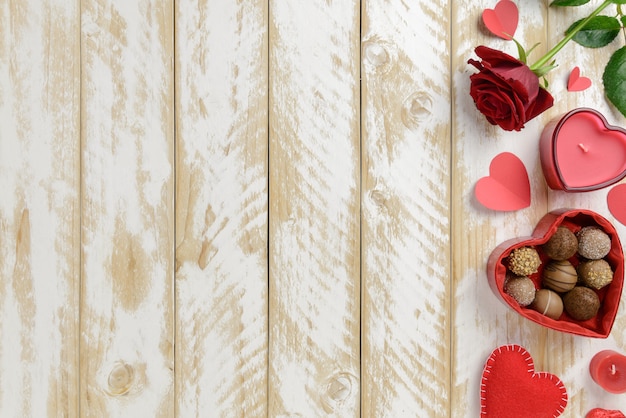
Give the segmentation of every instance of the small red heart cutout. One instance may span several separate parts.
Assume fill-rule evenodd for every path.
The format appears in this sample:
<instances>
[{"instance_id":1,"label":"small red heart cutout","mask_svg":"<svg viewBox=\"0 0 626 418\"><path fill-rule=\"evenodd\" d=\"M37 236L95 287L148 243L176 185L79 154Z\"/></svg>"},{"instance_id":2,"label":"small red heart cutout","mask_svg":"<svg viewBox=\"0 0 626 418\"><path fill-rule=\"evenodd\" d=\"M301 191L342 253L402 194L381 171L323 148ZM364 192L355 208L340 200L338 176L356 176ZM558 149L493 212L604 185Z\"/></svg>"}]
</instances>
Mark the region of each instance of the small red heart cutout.
<instances>
[{"instance_id":1,"label":"small red heart cutout","mask_svg":"<svg viewBox=\"0 0 626 418\"><path fill-rule=\"evenodd\" d=\"M608 192L607 196L607 200L608 208L612 215L622 224L626 225L626 184L621 184L614 187Z\"/></svg>"},{"instance_id":2,"label":"small red heart cutout","mask_svg":"<svg viewBox=\"0 0 626 418\"><path fill-rule=\"evenodd\" d=\"M591 86L591 81L588 77L580 76L580 69L576 65L572 70L569 76L568 81L567 88L569 92L581 91L585 90Z\"/></svg>"},{"instance_id":3,"label":"small red heart cutout","mask_svg":"<svg viewBox=\"0 0 626 418\"><path fill-rule=\"evenodd\" d=\"M586 414L585 418L626 418L626 417L621 411L617 410L608 410L600 408L594 408Z\"/></svg>"},{"instance_id":4,"label":"small red heart cutout","mask_svg":"<svg viewBox=\"0 0 626 418\"><path fill-rule=\"evenodd\" d=\"M519 15L518 9L515 3L509 0L500 0L493 9L485 9L482 14L483 21L488 30L493 34L503 39L509 40L513 38L513 37L518 25Z\"/></svg>"},{"instance_id":5,"label":"small red heart cutout","mask_svg":"<svg viewBox=\"0 0 626 418\"><path fill-rule=\"evenodd\" d=\"M549 418L558 417L564 411L568 401L568 396L565 386L557 376L546 372L536 372L533 360L527 350L520 346L512 344L499 347L492 352L485 364L482 375L481 384L481 416L493 418L515 418L542 417Z\"/></svg>"},{"instance_id":6,"label":"small red heart cutout","mask_svg":"<svg viewBox=\"0 0 626 418\"><path fill-rule=\"evenodd\" d=\"M489 169L489 176L481 178L477 183L475 187L475 195L477 199L481 204L490 209L504 211L512 211L528 207L531 200L529 178L526 170L520 159L512 153L505 152L497 155L491 162Z\"/></svg>"},{"instance_id":7,"label":"small red heart cutout","mask_svg":"<svg viewBox=\"0 0 626 418\"><path fill-rule=\"evenodd\" d=\"M613 225L605 218L595 212L583 209L563 209L549 212L539 221L530 237L521 237L509 239L496 247L490 255L487 264L487 274L490 287L500 300L520 315L542 326L562 332L589 337L600 338L606 338L610 334L620 303L624 279L624 256L619 236ZM536 289L541 289L543 270L549 260L542 250L542 245L548 241L556 231L559 226L563 226L576 233L585 226L591 226L598 227L610 237L611 243L611 248L609 252L604 258L609 264L614 272L612 282L596 292L600 300L600 307L597 314L592 318L585 321L577 321L564 312L559 319L553 319L527 307L523 307L512 297L504 291L504 284L508 274L508 258L513 250L523 247L534 247L542 260L537 272L528 276L533 282ZM577 254L568 260L576 267L580 260Z\"/></svg>"},{"instance_id":8,"label":"small red heart cutout","mask_svg":"<svg viewBox=\"0 0 626 418\"><path fill-rule=\"evenodd\" d=\"M626 129L609 125L605 117L598 111L588 108L577 108L559 117L555 118L545 126L540 139L540 153L542 169L548 185L551 189L562 190L569 192L580 192L596 190L615 183L626 176Z\"/></svg>"}]
</instances>

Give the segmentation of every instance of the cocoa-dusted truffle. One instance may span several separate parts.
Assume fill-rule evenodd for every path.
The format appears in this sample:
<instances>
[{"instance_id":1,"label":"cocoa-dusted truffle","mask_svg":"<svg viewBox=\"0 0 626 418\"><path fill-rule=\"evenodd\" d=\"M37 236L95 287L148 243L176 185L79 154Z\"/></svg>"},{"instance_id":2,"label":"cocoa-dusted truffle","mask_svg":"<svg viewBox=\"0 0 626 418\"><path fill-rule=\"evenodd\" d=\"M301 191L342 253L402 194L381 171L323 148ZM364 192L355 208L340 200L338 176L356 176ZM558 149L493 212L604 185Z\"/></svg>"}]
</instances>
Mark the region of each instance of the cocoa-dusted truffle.
<instances>
[{"instance_id":1,"label":"cocoa-dusted truffle","mask_svg":"<svg viewBox=\"0 0 626 418\"><path fill-rule=\"evenodd\" d=\"M574 288L578 280L578 276L575 267L567 260L555 260L548 263L544 268L542 273L543 285L548 288L560 293L566 292Z\"/></svg>"},{"instance_id":2,"label":"cocoa-dusted truffle","mask_svg":"<svg viewBox=\"0 0 626 418\"><path fill-rule=\"evenodd\" d=\"M593 318L598 312L600 305L600 301L598 296L593 289L582 286L577 286L563 296L563 304L566 311L574 320L584 321Z\"/></svg>"},{"instance_id":3,"label":"cocoa-dusted truffle","mask_svg":"<svg viewBox=\"0 0 626 418\"><path fill-rule=\"evenodd\" d=\"M609 252L611 248L611 240L609 236L599 228L594 226L583 227L576 235L578 240L578 253L583 257L589 259L600 259L606 256Z\"/></svg>"},{"instance_id":4,"label":"cocoa-dusted truffle","mask_svg":"<svg viewBox=\"0 0 626 418\"><path fill-rule=\"evenodd\" d=\"M608 262L602 258L597 260L590 260L581 262L578 266L578 274L582 283L589 287L596 289L600 289L612 282L614 274L612 269Z\"/></svg>"},{"instance_id":5,"label":"cocoa-dusted truffle","mask_svg":"<svg viewBox=\"0 0 626 418\"><path fill-rule=\"evenodd\" d=\"M554 260L566 260L573 256L578 249L578 241L574 233L569 229L567 227L559 226L555 232L546 243L542 245L542 249L548 257Z\"/></svg>"},{"instance_id":6,"label":"cocoa-dusted truffle","mask_svg":"<svg viewBox=\"0 0 626 418\"><path fill-rule=\"evenodd\" d=\"M511 272L518 276L528 276L537 272L541 262L540 258L536 250L532 247L520 247L512 251L509 257L509 268Z\"/></svg>"},{"instance_id":7,"label":"cocoa-dusted truffle","mask_svg":"<svg viewBox=\"0 0 626 418\"><path fill-rule=\"evenodd\" d=\"M553 319L558 320L563 312L563 302L560 296L554 291L547 289L541 289L536 292L534 302L528 307L544 315Z\"/></svg>"},{"instance_id":8,"label":"cocoa-dusted truffle","mask_svg":"<svg viewBox=\"0 0 626 418\"><path fill-rule=\"evenodd\" d=\"M511 277L507 278L504 284L504 292L516 300L520 306L526 306L532 303L535 297L536 290L533 282L530 278L523 276L519 276L515 277Z\"/></svg>"}]
</instances>

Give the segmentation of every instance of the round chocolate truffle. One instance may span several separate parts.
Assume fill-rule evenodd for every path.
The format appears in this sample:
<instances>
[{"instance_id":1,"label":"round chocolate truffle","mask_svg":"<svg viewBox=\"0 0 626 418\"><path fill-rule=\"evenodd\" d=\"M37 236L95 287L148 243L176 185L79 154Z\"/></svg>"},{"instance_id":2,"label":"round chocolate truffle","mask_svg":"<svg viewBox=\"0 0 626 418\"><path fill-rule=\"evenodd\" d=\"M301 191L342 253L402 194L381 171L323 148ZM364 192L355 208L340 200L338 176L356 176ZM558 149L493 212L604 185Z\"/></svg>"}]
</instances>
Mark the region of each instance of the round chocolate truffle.
<instances>
[{"instance_id":1,"label":"round chocolate truffle","mask_svg":"<svg viewBox=\"0 0 626 418\"><path fill-rule=\"evenodd\" d=\"M578 274L582 283L589 287L596 289L600 289L612 282L614 274L611 267L607 261L603 259L596 260L589 260L581 262L578 266Z\"/></svg>"},{"instance_id":2,"label":"round chocolate truffle","mask_svg":"<svg viewBox=\"0 0 626 418\"><path fill-rule=\"evenodd\" d=\"M541 289L536 292L534 301L529 307L534 310L553 319L558 320L563 312L563 302L560 296L555 292L549 289Z\"/></svg>"},{"instance_id":3,"label":"round chocolate truffle","mask_svg":"<svg viewBox=\"0 0 626 418\"><path fill-rule=\"evenodd\" d=\"M545 244L543 244L542 248L545 254L550 258L554 260L566 260L573 256L578 249L578 241L574 233L566 227L560 226Z\"/></svg>"},{"instance_id":4,"label":"round chocolate truffle","mask_svg":"<svg viewBox=\"0 0 626 418\"><path fill-rule=\"evenodd\" d=\"M520 306L526 306L532 303L535 297L536 290L533 282L530 278L523 276L519 276L517 277L508 277L504 284L504 292L516 300Z\"/></svg>"},{"instance_id":5,"label":"round chocolate truffle","mask_svg":"<svg viewBox=\"0 0 626 418\"><path fill-rule=\"evenodd\" d=\"M528 276L537 272L541 262L541 260L536 250L531 247L521 247L513 250L509 257L509 268L516 276Z\"/></svg>"},{"instance_id":6,"label":"round chocolate truffle","mask_svg":"<svg viewBox=\"0 0 626 418\"><path fill-rule=\"evenodd\" d=\"M578 253L583 257L589 259L600 259L606 256L609 252L611 248L611 240L609 236L599 228L594 226L583 227L576 235L578 240Z\"/></svg>"},{"instance_id":7,"label":"round chocolate truffle","mask_svg":"<svg viewBox=\"0 0 626 418\"><path fill-rule=\"evenodd\" d=\"M548 288L560 293L566 292L574 288L578 280L578 276L576 270L568 260L556 260L548 263L543 270L542 275L543 281L543 285Z\"/></svg>"},{"instance_id":8,"label":"round chocolate truffle","mask_svg":"<svg viewBox=\"0 0 626 418\"><path fill-rule=\"evenodd\" d=\"M574 320L584 321L593 318L598 312L600 305L600 301L598 296L593 289L582 286L577 286L563 296L563 304L566 311Z\"/></svg>"}]
</instances>

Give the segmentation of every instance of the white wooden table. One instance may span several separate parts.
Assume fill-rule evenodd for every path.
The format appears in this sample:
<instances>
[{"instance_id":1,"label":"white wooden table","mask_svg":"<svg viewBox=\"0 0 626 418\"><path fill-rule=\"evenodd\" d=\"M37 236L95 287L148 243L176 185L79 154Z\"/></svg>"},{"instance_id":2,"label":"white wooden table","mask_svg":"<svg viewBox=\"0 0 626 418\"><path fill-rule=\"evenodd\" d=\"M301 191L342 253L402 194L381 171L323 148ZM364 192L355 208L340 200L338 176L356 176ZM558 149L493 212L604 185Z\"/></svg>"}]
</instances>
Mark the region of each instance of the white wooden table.
<instances>
[{"instance_id":1,"label":"white wooden table","mask_svg":"<svg viewBox=\"0 0 626 418\"><path fill-rule=\"evenodd\" d=\"M536 368L560 376L571 398L563 417L582 417L592 407L626 410L626 397L608 394L592 382L586 370L593 354L606 347L626 351L626 311L622 305L610 338L597 340L558 333L521 318L497 299L486 283L485 264L492 249L507 238L528 235L545 212L562 207L589 208L613 220L606 206L606 190L572 195L547 189L538 156L538 136L548 120L574 107L587 106L601 110L614 125L626 122L604 99L599 76L612 48L592 51L570 44L556 57L561 66L548 75L556 105L519 132L506 133L486 123L469 98L469 58L480 43L516 54L514 44L489 35L479 20L483 9L495 6L495 0L461 1L185 0L0 0L0 247L0 417L477 417L481 372L487 356L497 345L522 344L534 357ZM525 163L531 179L531 207L511 213L486 210L473 197L474 182L487 174L490 160L502 151L514 152ZM592 8L549 9L547 0L518 1L521 22L515 37L543 53L571 22ZM566 91L567 73L576 64L595 82L589 90L575 94ZM620 235L626 240L626 227L614 221Z\"/></svg>"}]
</instances>

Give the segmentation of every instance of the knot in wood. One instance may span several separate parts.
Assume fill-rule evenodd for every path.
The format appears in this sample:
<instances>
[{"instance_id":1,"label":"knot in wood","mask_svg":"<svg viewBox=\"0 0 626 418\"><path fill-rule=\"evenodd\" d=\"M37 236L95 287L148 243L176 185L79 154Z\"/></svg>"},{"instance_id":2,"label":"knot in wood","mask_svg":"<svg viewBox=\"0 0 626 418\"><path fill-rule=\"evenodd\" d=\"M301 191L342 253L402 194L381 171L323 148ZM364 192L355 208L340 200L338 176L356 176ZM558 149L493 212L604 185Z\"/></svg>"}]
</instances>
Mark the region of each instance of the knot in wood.
<instances>
[{"instance_id":1,"label":"knot in wood","mask_svg":"<svg viewBox=\"0 0 626 418\"><path fill-rule=\"evenodd\" d=\"M324 397L323 395L324 406L327 412L331 412L341 410L354 392L354 378L349 373L341 372L330 377L327 381Z\"/></svg>"},{"instance_id":2,"label":"knot in wood","mask_svg":"<svg viewBox=\"0 0 626 418\"><path fill-rule=\"evenodd\" d=\"M372 40L364 43L363 48L363 52L364 64L373 71L379 73L385 73L390 69L393 60L392 53L389 47L384 41Z\"/></svg>"},{"instance_id":3,"label":"knot in wood","mask_svg":"<svg viewBox=\"0 0 626 418\"><path fill-rule=\"evenodd\" d=\"M120 396L128 393L133 384L134 376L134 372L133 367L125 363L117 362L109 374L107 382L108 387L107 392L111 395L116 396Z\"/></svg>"},{"instance_id":4,"label":"knot in wood","mask_svg":"<svg viewBox=\"0 0 626 418\"><path fill-rule=\"evenodd\" d=\"M419 125L419 123L425 121L429 117L433 102L431 96L424 92L416 92L412 94L404 101L401 115L403 124L410 129L416 129Z\"/></svg>"}]
</instances>

